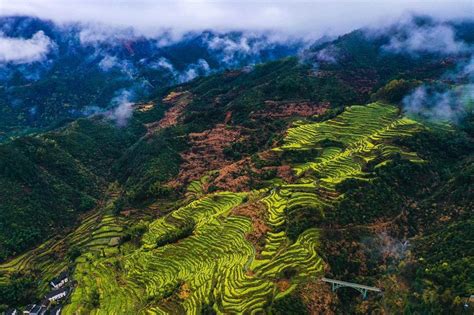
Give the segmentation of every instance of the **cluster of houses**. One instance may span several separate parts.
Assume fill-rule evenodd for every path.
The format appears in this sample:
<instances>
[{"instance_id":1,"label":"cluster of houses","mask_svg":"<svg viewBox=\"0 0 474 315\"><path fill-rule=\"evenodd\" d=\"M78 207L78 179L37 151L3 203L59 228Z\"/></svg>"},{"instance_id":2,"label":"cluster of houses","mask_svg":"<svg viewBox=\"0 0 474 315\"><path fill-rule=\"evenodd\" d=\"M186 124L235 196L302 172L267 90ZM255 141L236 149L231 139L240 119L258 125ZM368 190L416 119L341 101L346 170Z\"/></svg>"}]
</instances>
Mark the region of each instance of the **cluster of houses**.
<instances>
[{"instance_id":1,"label":"cluster of houses","mask_svg":"<svg viewBox=\"0 0 474 315\"><path fill-rule=\"evenodd\" d=\"M66 299L71 292L70 279L69 273L65 271L60 274L54 279L50 281L51 290L44 298L40 303L27 305L23 311L15 309L6 310L5 315L18 315L22 314L27 315L57 315L61 314L62 305L60 303Z\"/></svg>"}]
</instances>

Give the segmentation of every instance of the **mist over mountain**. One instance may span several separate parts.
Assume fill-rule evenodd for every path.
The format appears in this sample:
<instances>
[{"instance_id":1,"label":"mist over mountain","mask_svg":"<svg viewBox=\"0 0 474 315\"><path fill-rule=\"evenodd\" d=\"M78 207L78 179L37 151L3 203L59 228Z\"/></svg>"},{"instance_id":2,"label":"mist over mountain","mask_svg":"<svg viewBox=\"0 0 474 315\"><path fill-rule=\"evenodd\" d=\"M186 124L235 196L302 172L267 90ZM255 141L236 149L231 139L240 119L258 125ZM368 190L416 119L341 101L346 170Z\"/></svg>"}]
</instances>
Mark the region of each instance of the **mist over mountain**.
<instances>
[{"instance_id":1,"label":"mist over mountain","mask_svg":"<svg viewBox=\"0 0 474 315\"><path fill-rule=\"evenodd\" d=\"M69 119L103 112L114 106L113 99L125 89L136 100L149 96L152 91L226 69L235 69L298 54L304 62L310 61L316 68L320 62L340 67L353 62L334 44L321 44L332 39L326 36L316 40L284 36L280 33L265 31L228 32L224 33L209 31L183 33L178 38L166 31L152 37L143 36L133 28L120 28L97 24L57 24L52 21L23 16L1 18L0 40L2 47L0 54L1 135L2 139L17 134L59 126ZM472 37L468 31L470 22L443 22L426 17L416 19L406 18L400 22L380 28L366 28L360 31L370 48L363 57L368 64L373 61L382 64L389 59L402 58L407 64L415 64L422 54L426 58L440 58L447 55L464 56L472 54ZM372 68L380 69L383 67L373 64ZM318 48L308 49L311 45Z\"/></svg>"},{"instance_id":2,"label":"mist over mountain","mask_svg":"<svg viewBox=\"0 0 474 315\"><path fill-rule=\"evenodd\" d=\"M269 33L246 33L240 32L218 33L210 31L186 33L176 41L166 32L157 37L149 38L138 35L128 29L101 29L97 26L69 25L58 25L50 21L27 17L1 17L0 40L2 44L0 59L1 130L3 137L21 132L28 127L44 128L53 126L66 119L79 117L102 111L112 106L112 99L123 89L129 90L135 100L149 95L151 91L191 80L197 77L226 69L232 69L249 66L295 54L307 44L303 41L295 39L283 41Z\"/></svg>"},{"instance_id":3,"label":"mist over mountain","mask_svg":"<svg viewBox=\"0 0 474 315\"><path fill-rule=\"evenodd\" d=\"M322 0L309 1L305 0L282 1L248 0L239 1L223 0L216 1L200 0L189 1L185 0L167 1L143 0L139 1L125 0L120 1L108 0L97 1L91 0L80 1L76 0L65 1L61 0L19 0L3 3L1 15L26 15L52 20L60 24L75 22L97 24L118 28L131 28L142 35L152 37L167 31L177 38L188 32L210 30L217 32L242 31L274 31L283 36L292 36L315 39L325 35L336 36L364 27L373 26L378 28L395 23L409 15L428 15L440 20L472 18L472 2L468 0L439 0L434 3L430 1L392 0L381 1L337 0L329 2Z\"/></svg>"}]
</instances>

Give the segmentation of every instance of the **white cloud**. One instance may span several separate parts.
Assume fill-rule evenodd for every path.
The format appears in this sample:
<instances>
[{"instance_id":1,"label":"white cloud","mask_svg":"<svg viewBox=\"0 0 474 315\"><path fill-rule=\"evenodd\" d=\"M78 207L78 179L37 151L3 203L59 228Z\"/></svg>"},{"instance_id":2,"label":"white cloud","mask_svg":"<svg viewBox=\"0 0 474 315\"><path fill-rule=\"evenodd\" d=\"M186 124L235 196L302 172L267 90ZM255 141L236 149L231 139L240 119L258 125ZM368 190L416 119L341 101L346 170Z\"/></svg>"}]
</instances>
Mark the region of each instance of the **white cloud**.
<instances>
[{"instance_id":1,"label":"white cloud","mask_svg":"<svg viewBox=\"0 0 474 315\"><path fill-rule=\"evenodd\" d=\"M328 47L321 50L317 52L315 60L319 62L332 63L336 63L337 61L338 53L337 48L336 48L332 45Z\"/></svg>"},{"instance_id":2,"label":"white cloud","mask_svg":"<svg viewBox=\"0 0 474 315\"><path fill-rule=\"evenodd\" d=\"M124 39L136 36L134 30L130 28L119 28L108 26L93 24L84 23L81 28L79 35L79 39L82 45L95 45L99 44L104 41L115 42L120 45ZM78 21L84 22L80 20Z\"/></svg>"},{"instance_id":3,"label":"white cloud","mask_svg":"<svg viewBox=\"0 0 474 315\"><path fill-rule=\"evenodd\" d=\"M241 36L234 37L233 34L209 34L205 39L204 37L205 44L215 55L219 57L219 62L228 66L238 66L242 59L247 59L249 64L261 62L260 61L262 51L270 49L281 43L289 44L293 42L295 46L302 45L302 41L297 39L286 36L278 36L282 34L277 34L269 32L261 33L248 31L241 34Z\"/></svg>"},{"instance_id":4,"label":"white cloud","mask_svg":"<svg viewBox=\"0 0 474 315\"><path fill-rule=\"evenodd\" d=\"M449 90L441 92L432 91L429 86L421 86L403 99L404 109L406 113L413 115L421 116L429 120L438 121L449 121L455 123L468 112L472 112L472 103L474 100L474 84L468 84L466 85L461 85Z\"/></svg>"},{"instance_id":5,"label":"white cloud","mask_svg":"<svg viewBox=\"0 0 474 315\"><path fill-rule=\"evenodd\" d=\"M118 92L116 97L114 97L111 103L115 108L107 113L106 116L110 119L114 120L118 127L123 127L127 125L128 121L133 115L133 102L131 101L133 97L133 92L126 90L122 90Z\"/></svg>"},{"instance_id":6,"label":"white cloud","mask_svg":"<svg viewBox=\"0 0 474 315\"><path fill-rule=\"evenodd\" d=\"M11 62L19 64L24 63L29 63L44 60L50 50L54 48L55 44L49 37L45 35L43 31L40 31L36 33L29 39L6 37L0 33L0 62Z\"/></svg>"},{"instance_id":7,"label":"white cloud","mask_svg":"<svg viewBox=\"0 0 474 315\"><path fill-rule=\"evenodd\" d=\"M119 1L107 0L17 0L3 2L0 15L22 14L33 15L61 22L79 21L83 22L104 23L112 26L133 27L143 34L162 33L164 29L176 32L209 29L226 31L231 30L274 30L304 36L319 36L323 34L341 34L356 28L376 24L394 22L407 11L431 15L439 18L472 17L473 4L472 0L325 0L282 0L278 1L258 0L136 0L123 0ZM98 38L104 34L83 34L83 38Z\"/></svg>"},{"instance_id":8,"label":"white cloud","mask_svg":"<svg viewBox=\"0 0 474 315\"><path fill-rule=\"evenodd\" d=\"M211 39L207 42L208 46L211 50L221 50L223 53L223 62L227 63L233 59L236 54L241 53L252 53L252 47L249 45L247 37L243 36L236 40L231 39L227 36L221 37L216 36Z\"/></svg>"},{"instance_id":9,"label":"white cloud","mask_svg":"<svg viewBox=\"0 0 474 315\"><path fill-rule=\"evenodd\" d=\"M173 66L169 61L169 60L163 57L160 57L159 60L154 62L150 63L150 67L154 69L166 69L169 71L173 72L175 71Z\"/></svg>"},{"instance_id":10,"label":"white cloud","mask_svg":"<svg viewBox=\"0 0 474 315\"><path fill-rule=\"evenodd\" d=\"M431 53L454 54L459 53L464 51L469 48L462 42L456 40L454 30L449 25L439 25L418 27L412 23L407 26L407 30L401 33L401 36L391 38L390 43L384 47L386 50L397 53L404 52L414 54L425 52Z\"/></svg>"},{"instance_id":11,"label":"white cloud","mask_svg":"<svg viewBox=\"0 0 474 315\"><path fill-rule=\"evenodd\" d=\"M104 55L106 56L99 62L99 67L104 71L108 71L114 67L119 65L119 63L117 57L108 55Z\"/></svg>"},{"instance_id":12,"label":"white cloud","mask_svg":"<svg viewBox=\"0 0 474 315\"><path fill-rule=\"evenodd\" d=\"M117 56L112 56L108 54L105 54L98 64L99 67L102 71L107 72L113 69L117 69L121 71L122 73L127 75L130 79L134 79L137 73L137 71L133 63L128 60L122 60L116 57Z\"/></svg>"},{"instance_id":13,"label":"white cloud","mask_svg":"<svg viewBox=\"0 0 474 315\"><path fill-rule=\"evenodd\" d=\"M460 72L460 75L463 76L467 77L472 81L470 82L474 82L474 57L472 57L469 62L465 65L464 66Z\"/></svg>"},{"instance_id":14,"label":"white cloud","mask_svg":"<svg viewBox=\"0 0 474 315\"><path fill-rule=\"evenodd\" d=\"M447 121L456 123L468 113L473 113L474 109L474 56L462 66L457 73L448 75L453 79L458 79L464 82L467 78L467 83L456 85L452 87L437 88L428 84L423 85L417 88L403 99L403 103L405 112L412 115L421 116L427 119L437 121Z\"/></svg>"},{"instance_id":15,"label":"white cloud","mask_svg":"<svg viewBox=\"0 0 474 315\"><path fill-rule=\"evenodd\" d=\"M203 59L200 59L195 63L188 65L184 70L180 71L176 70L172 63L167 59L161 56L157 61L151 62L150 65L153 69L157 69L168 70L172 75L175 81L179 83L183 83L192 80L200 75L206 75L211 73L211 69L207 61Z\"/></svg>"},{"instance_id":16,"label":"white cloud","mask_svg":"<svg viewBox=\"0 0 474 315\"><path fill-rule=\"evenodd\" d=\"M184 72L178 75L178 82L186 82L192 80L198 76L201 75L205 75L209 74L210 70L210 67L206 60L202 59L198 59L197 63L189 65L187 68Z\"/></svg>"}]
</instances>

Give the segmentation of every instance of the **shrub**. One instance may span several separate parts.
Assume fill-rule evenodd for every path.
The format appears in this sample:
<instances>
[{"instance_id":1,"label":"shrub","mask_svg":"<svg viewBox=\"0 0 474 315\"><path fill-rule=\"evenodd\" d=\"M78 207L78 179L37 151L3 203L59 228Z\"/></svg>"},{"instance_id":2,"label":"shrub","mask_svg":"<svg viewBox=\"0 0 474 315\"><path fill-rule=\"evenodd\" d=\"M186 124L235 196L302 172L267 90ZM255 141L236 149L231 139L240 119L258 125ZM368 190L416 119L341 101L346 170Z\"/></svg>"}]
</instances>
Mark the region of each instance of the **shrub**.
<instances>
[{"instance_id":1,"label":"shrub","mask_svg":"<svg viewBox=\"0 0 474 315\"><path fill-rule=\"evenodd\" d=\"M82 253L79 247L73 245L73 246L70 247L66 255L68 259L72 262L76 260Z\"/></svg>"},{"instance_id":2,"label":"shrub","mask_svg":"<svg viewBox=\"0 0 474 315\"><path fill-rule=\"evenodd\" d=\"M301 297L294 293L292 293L274 302L271 308L272 312L270 313L277 315L304 315L309 314L306 306L302 300Z\"/></svg>"},{"instance_id":3,"label":"shrub","mask_svg":"<svg viewBox=\"0 0 474 315\"><path fill-rule=\"evenodd\" d=\"M175 230L171 232L167 233L157 240L156 245L159 247L169 244L174 243L179 240L185 238L189 236L193 233L195 226L195 222L190 220L189 220Z\"/></svg>"},{"instance_id":4,"label":"shrub","mask_svg":"<svg viewBox=\"0 0 474 315\"><path fill-rule=\"evenodd\" d=\"M37 299L37 287L36 278L32 274L26 273L15 273L10 276L9 282L3 283L0 284L0 304L5 304L10 306L21 305L25 305Z\"/></svg>"},{"instance_id":5,"label":"shrub","mask_svg":"<svg viewBox=\"0 0 474 315\"><path fill-rule=\"evenodd\" d=\"M148 228L148 227L146 223L142 221L141 221L126 229L125 234L123 238L123 241L130 241L135 244L139 246L142 236L147 232Z\"/></svg>"},{"instance_id":6,"label":"shrub","mask_svg":"<svg viewBox=\"0 0 474 315\"><path fill-rule=\"evenodd\" d=\"M380 100L385 101L389 103L398 103L402 100L404 96L408 94L410 90L420 84L420 82L412 80L406 80L402 79L396 80L396 79L390 81L384 86L377 91L372 97L375 100Z\"/></svg>"}]
</instances>

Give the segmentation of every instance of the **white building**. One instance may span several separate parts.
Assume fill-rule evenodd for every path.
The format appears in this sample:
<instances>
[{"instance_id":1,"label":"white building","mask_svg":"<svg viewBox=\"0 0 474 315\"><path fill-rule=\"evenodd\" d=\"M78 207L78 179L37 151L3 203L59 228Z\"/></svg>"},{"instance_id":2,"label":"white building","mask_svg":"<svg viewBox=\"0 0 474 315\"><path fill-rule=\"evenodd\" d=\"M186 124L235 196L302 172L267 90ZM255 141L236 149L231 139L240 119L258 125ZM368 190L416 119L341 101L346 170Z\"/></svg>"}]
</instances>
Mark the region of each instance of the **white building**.
<instances>
[{"instance_id":1,"label":"white building","mask_svg":"<svg viewBox=\"0 0 474 315\"><path fill-rule=\"evenodd\" d=\"M67 283L69 282L69 276L67 272L65 271L64 270L59 276L52 280L50 282L51 287L55 289L58 289L62 287Z\"/></svg>"},{"instance_id":2,"label":"white building","mask_svg":"<svg viewBox=\"0 0 474 315\"><path fill-rule=\"evenodd\" d=\"M59 300L64 298L69 294L70 288L66 287L67 288L60 288L62 289L55 290L46 295L45 298L51 302Z\"/></svg>"}]
</instances>

